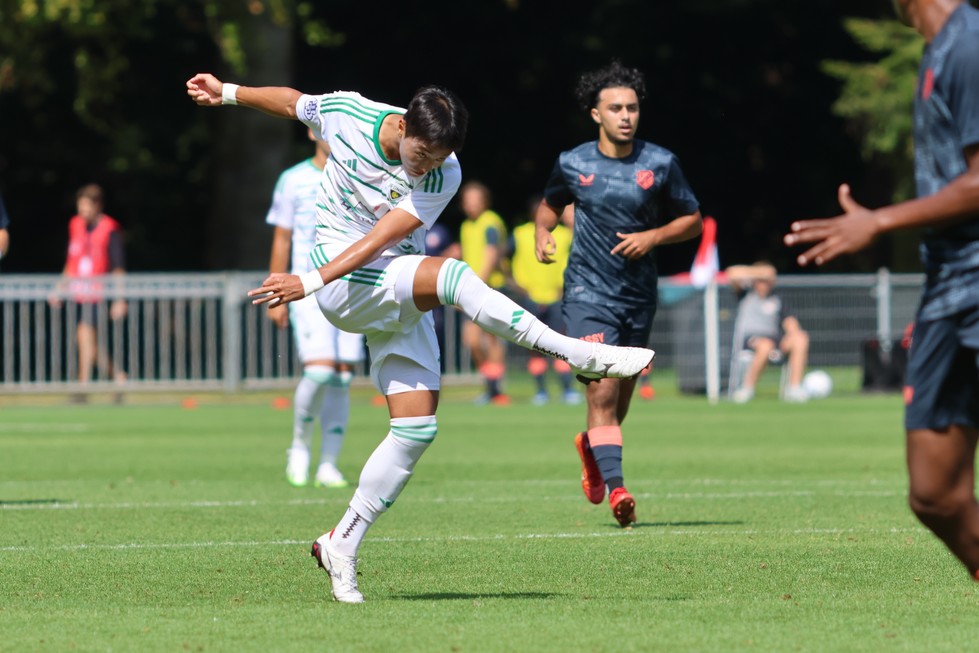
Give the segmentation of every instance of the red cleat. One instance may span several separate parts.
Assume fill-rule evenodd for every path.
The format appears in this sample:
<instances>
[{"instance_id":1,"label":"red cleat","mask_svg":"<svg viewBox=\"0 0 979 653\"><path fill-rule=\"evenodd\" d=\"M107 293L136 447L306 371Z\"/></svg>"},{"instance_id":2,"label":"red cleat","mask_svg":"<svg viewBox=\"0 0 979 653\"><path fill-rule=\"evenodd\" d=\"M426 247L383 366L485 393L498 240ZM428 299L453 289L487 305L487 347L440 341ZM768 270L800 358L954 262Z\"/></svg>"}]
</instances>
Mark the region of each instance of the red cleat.
<instances>
[{"instance_id":1,"label":"red cleat","mask_svg":"<svg viewBox=\"0 0 979 653\"><path fill-rule=\"evenodd\" d=\"M494 396L490 399L490 404L498 406L509 406L511 403L511 399L509 395L503 394L502 393Z\"/></svg>"},{"instance_id":2,"label":"red cleat","mask_svg":"<svg viewBox=\"0 0 979 653\"><path fill-rule=\"evenodd\" d=\"M575 437L575 445L582 463L582 473L581 478L582 488L586 497L594 504L601 504L605 496L605 484L598 467L588 441L587 432L580 432Z\"/></svg>"},{"instance_id":3,"label":"red cleat","mask_svg":"<svg viewBox=\"0 0 979 653\"><path fill-rule=\"evenodd\" d=\"M636 522L635 509L635 501L632 495L623 487L619 487L611 492L609 498L609 503L614 516L621 526L625 528Z\"/></svg>"}]
</instances>

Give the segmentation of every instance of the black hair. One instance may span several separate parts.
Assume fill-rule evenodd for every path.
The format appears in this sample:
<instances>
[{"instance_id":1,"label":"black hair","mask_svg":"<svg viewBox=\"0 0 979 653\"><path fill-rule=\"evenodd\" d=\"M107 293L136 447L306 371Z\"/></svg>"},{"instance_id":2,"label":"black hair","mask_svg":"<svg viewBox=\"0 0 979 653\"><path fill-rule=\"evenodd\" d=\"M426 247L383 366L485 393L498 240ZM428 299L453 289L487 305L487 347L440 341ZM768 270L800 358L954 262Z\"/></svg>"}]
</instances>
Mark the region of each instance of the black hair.
<instances>
[{"instance_id":1,"label":"black hair","mask_svg":"<svg viewBox=\"0 0 979 653\"><path fill-rule=\"evenodd\" d=\"M460 151L464 143L468 124L468 111L457 96L447 89L436 86L427 86L418 90L409 103L404 116L406 126L404 135L420 139L433 146L445 147L456 152Z\"/></svg>"},{"instance_id":2,"label":"black hair","mask_svg":"<svg viewBox=\"0 0 979 653\"><path fill-rule=\"evenodd\" d=\"M597 106L601 91L608 88L630 88L635 91L640 101L645 97L646 87L644 75L637 69L624 66L617 58L604 68L582 74L576 85L575 94L581 106L586 112Z\"/></svg>"}]
</instances>

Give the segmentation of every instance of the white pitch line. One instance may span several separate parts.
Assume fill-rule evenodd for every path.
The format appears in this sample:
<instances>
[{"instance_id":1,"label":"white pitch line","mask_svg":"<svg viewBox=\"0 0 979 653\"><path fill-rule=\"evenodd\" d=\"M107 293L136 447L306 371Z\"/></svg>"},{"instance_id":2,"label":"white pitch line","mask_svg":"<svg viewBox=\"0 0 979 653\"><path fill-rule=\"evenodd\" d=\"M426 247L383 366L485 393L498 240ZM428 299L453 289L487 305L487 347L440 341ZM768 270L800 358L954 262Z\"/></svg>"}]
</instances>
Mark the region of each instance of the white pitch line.
<instances>
[{"instance_id":1,"label":"white pitch line","mask_svg":"<svg viewBox=\"0 0 979 653\"><path fill-rule=\"evenodd\" d=\"M668 524L660 528L648 527L601 532L575 533L530 533L509 535L473 536L411 537L406 538L392 537L371 538L368 542L382 544L396 544L456 542L460 543L475 542L538 540L593 539L628 537L643 537L730 536L747 537L765 535L821 536L858 535L899 535L927 532L923 527L771 529L682 529L670 528ZM290 546L309 545L312 539L298 540L174 542L154 543L78 544L0 547L0 553L21 553L59 551L85 551L225 548Z\"/></svg>"},{"instance_id":2,"label":"white pitch line","mask_svg":"<svg viewBox=\"0 0 979 653\"><path fill-rule=\"evenodd\" d=\"M35 503L0 502L0 511L108 510L161 509L190 509L245 508L275 506L321 506L347 502L347 495L326 499L302 499L283 501L240 500L230 501L144 502L99 503L67 502ZM846 497L903 497L905 492L887 491L842 491L822 492L804 491L773 491L718 493L677 492L659 493L635 493L635 498L659 501L684 500L739 500L761 498L797 498L823 496ZM527 501L525 496L497 497L456 497L413 498L411 502L435 504L479 503L515 503ZM563 495L537 497L550 502L580 500L576 492Z\"/></svg>"},{"instance_id":3,"label":"white pitch line","mask_svg":"<svg viewBox=\"0 0 979 653\"><path fill-rule=\"evenodd\" d=\"M90 431L90 426L85 424L69 423L0 423L0 433L12 433L23 432L27 433L48 432L56 433L65 432L71 432L73 433Z\"/></svg>"}]
</instances>

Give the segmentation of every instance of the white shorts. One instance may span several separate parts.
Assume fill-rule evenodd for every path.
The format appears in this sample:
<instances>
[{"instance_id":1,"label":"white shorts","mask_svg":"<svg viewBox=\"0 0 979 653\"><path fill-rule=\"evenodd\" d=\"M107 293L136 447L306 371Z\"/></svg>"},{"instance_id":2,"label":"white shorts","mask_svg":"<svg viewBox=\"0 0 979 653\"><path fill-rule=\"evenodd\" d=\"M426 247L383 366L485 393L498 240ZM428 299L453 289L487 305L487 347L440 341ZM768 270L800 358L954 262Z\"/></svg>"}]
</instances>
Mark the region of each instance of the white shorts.
<instances>
[{"instance_id":1,"label":"white shorts","mask_svg":"<svg viewBox=\"0 0 979 653\"><path fill-rule=\"evenodd\" d=\"M345 363L356 363L364 360L364 335L351 333L340 330L328 321L321 310L315 298L311 296L289 304L288 307L299 359L304 363L316 360L328 360Z\"/></svg>"},{"instance_id":2,"label":"white shorts","mask_svg":"<svg viewBox=\"0 0 979 653\"><path fill-rule=\"evenodd\" d=\"M415 272L426 256L407 255L396 257L383 257L373 261L350 275L328 284L315 295L323 314L336 326L345 331L365 334L371 357L371 379L383 395L419 390L438 390L440 386L440 354L431 313L420 311L415 304L412 293Z\"/></svg>"}]
</instances>

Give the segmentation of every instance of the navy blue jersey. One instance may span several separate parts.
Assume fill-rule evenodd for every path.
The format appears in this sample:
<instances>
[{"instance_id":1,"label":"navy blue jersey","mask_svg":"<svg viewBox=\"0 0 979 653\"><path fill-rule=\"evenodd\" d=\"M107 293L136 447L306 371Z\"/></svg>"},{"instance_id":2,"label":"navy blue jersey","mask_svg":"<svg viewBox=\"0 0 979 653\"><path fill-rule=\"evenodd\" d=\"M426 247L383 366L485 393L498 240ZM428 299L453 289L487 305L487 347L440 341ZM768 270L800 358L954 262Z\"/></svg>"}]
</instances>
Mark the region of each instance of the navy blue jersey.
<instances>
[{"instance_id":1,"label":"navy blue jersey","mask_svg":"<svg viewBox=\"0 0 979 653\"><path fill-rule=\"evenodd\" d=\"M9 225L9 220L4 203L2 197L0 197L0 229L6 229Z\"/></svg>"},{"instance_id":2,"label":"navy blue jersey","mask_svg":"<svg viewBox=\"0 0 979 653\"><path fill-rule=\"evenodd\" d=\"M589 142L560 154L543 194L549 205L559 208L573 202L575 206L573 241L568 265L565 272L565 301L597 302L641 306L656 304L657 271L654 251L637 261L609 253L621 240L615 233L634 233L651 229L698 210L698 202L686 180L673 153L652 143L636 140L631 155L620 159L607 157L599 151L597 141Z\"/></svg>"},{"instance_id":3,"label":"navy blue jersey","mask_svg":"<svg viewBox=\"0 0 979 653\"><path fill-rule=\"evenodd\" d=\"M963 2L951 15L934 40L925 48L920 68L914 111L915 171L918 197L933 195L967 170L967 162L963 153L964 148L979 143L979 11ZM956 259L969 244L979 240L979 217L940 228L928 229L924 238L926 257L933 264Z\"/></svg>"}]
</instances>

